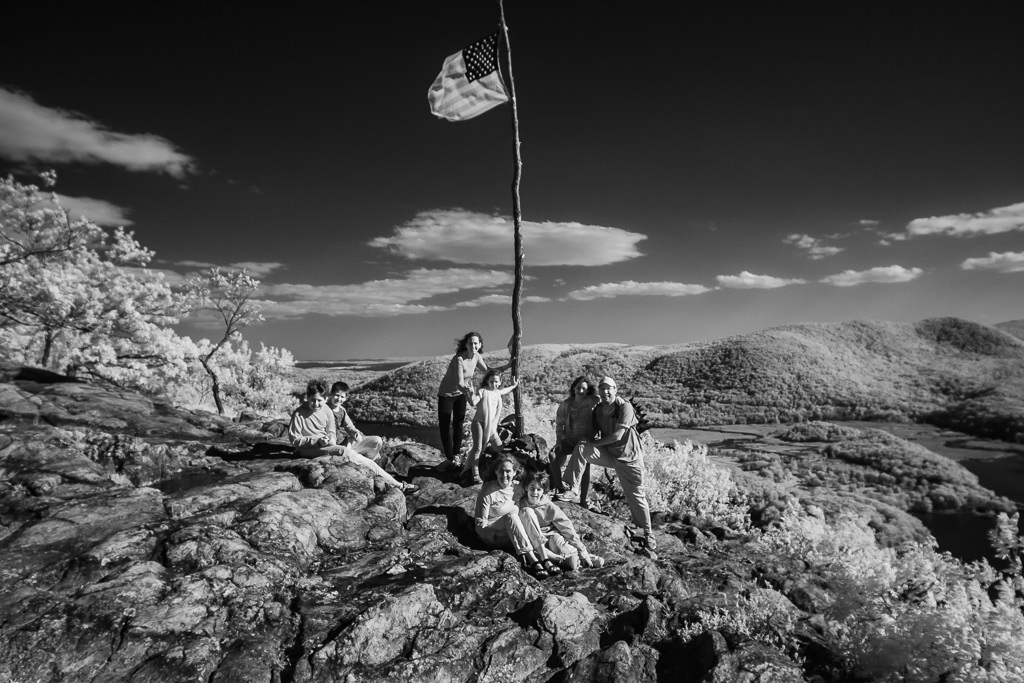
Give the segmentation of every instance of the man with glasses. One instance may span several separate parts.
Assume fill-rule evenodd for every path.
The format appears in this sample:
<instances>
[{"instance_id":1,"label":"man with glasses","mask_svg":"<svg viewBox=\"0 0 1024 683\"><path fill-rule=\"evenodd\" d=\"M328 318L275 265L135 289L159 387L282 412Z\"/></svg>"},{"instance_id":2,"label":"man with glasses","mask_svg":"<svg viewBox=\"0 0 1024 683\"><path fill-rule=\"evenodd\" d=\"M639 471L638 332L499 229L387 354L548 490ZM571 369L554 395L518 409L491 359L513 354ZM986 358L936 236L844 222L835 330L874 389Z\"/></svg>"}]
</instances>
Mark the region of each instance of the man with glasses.
<instances>
[{"instance_id":1,"label":"man with glasses","mask_svg":"<svg viewBox=\"0 0 1024 683\"><path fill-rule=\"evenodd\" d=\"M568 488L567 492L556 495L554 499L561 502L579 502L579 489L584 470L590 464L614 469L622 487L634 524L640 527L644 537L644 548L651 553L658 547L653 534L649 507L643 482L643 452L636 426L638 421L633 407L629 402L617 396L617 385L613 378L606 376L599 381L598 392L601 401L593 411L595 432L601 434L596 438L588 439L576 446L569 460L563 479Z\"/></svg>"}]
</instances>

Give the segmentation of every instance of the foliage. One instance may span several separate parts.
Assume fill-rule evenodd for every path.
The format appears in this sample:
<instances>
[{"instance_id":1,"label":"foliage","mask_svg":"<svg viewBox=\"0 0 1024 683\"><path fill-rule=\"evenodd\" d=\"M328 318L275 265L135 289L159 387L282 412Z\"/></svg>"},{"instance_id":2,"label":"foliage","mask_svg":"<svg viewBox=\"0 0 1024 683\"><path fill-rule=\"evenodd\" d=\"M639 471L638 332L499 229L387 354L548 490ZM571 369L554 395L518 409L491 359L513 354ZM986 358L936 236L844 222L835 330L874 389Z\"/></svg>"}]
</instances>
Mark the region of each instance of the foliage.
<instances>
[{"instance_id":1,"label":"foliage","mask_svg":"<svg viewBox=\"0 0 1024 683\"><path fill-rule=\"evenodd\" d=\"M724 603L704 606L695 610L690 617L690 623L679 630L679 635L685 642L708 630L719 631L735 639L749 639L764 643L780 650L796 650L793 633L797 626L798 613L791 602L778 592L770 589L757 589L746 592L728 594Z\"/></svg>"},{"instance_id":2,"label":"foliage","mask_svg":"<svg viewBox=\"0 0 1024 683\"><path fill-rule=\"evenodd\" d=\"M747 496L737 485L727 469L714 464L708 457L706 448L688 441L684 443L676 441L668 446L658 443L646 449L644 461L645 489L652 509L670 511L679 517L689 517L699 524L724 526L736 530L747 530L750 525Z\"/></svg>"},{"instance_id":3,"label":"foliage","mask_svg":"<svg viewBox=\"0 0 1024 683\"><path fill-rule=\"evenodd\" d=\"M100 236L100 228L82 218L72 220L68 212L60 208L56 195L52 193L44 193L38 186L18 183L10 175L0 180L0 269L25 261L43 261L57 257ZM41 174L40 178L44 187L51 188L56 184L56 174L52 170Z\"/></svg>"},{"instance_id":4,"label":"foliage","mask_svg":"<svg viewBox=\"0 0 1024 683\"><path fill-rule=\"evenodd\" d=\"M184 299L157 273L147 267L154 254L121 228L109 232L83 218L73 219L60 207L58 198L33 185L20 184L9 177L0 181L0 346L6 359L106 381L162 398L201 406L208 392L195 384L197 360L209 369L222 368L225 399L233 409L278 412L286 400L292 355L285 350L264 348L254 353L238 335L240 328L261 318L249 298L259 283L245 273L223 273L215 269L188 284ZM217 312L226 328L220 342L201 341L196 343L170 329L189 305ZM43 183L51 188L57 180L54 173L43 174ZM223 413L218 387L213 398Z\"/></svg>"},{"instance_id":5,"label":"foliage","mask_svg":"<svg viewBox=\"0 0 1024 683\"><path fill-rule=\"evenodd\" d=\"M1024 595L1024 548L1024 539L1019 530L1019 512L1015 512L1011 515L1002 512L997 515L995 528L989 532L989 540L995 551L996 557L1006 563L1003 573L1007 576L1009 582L1018 595Z\"/></svg>"},{"instance_id":6,"label":"foliage","mask_svg":"<svg viewBox=\"0 0 1024 683\"><path fill-rule=\"evenodd\" d=\"M828 422L818 421L811 421L797 424L776 434L776 437L782 440L792 442L835 442L855 438L860 434L859 430L849 427Z\"/></svg>"},{"instance_id":7,"label":"foliage","mask_svg":"<svg viewBox=\"0 0 1024 683\"><path fill-rule=\"evenodd\" d=\"M526 433L533 433L543 438L546 443L553 446L555 442L555 436L554 419L557 408L557 404L534 398L524 393L522 397L521 408L524 421L524 426ZM507 396L509 411L513 410L511 403L511 395Z\"/></svg>"},{"instance_id":8,"label":"foliage","mask_svg":"<svg viewBox=\"0 0 1024 683\"><path fill-rule=\"evenodd\" d=\"M215 267L187 280L183 288L183 292L193 311L212 313L223 325L223 333L219 341L212 344L198 359L211 380L211 391L218 413L223 415L225 411L221 394L220 378L212 359L232 340L240 337L242 329L248 325L263 320L259 307L251 299L261 283L244 269L240 271L223 271Z\"/></svg>"},{"instance_id":9,"label":"foliage","mask_svg":"<svg viewBox=\"0 0 1024 683\"><path fill-rule=\"evenodd\" d=\"M161 275L145 268L153 254L121 228L108 232L84 219L73 220L60 208L56 196L45 197L36 186L22 185L8 178L0 183L0 214L3 218L0 253L0 317L3 329L0 339L8 357L75 375L83 374L128 386L143 388L158 386L182 375L192 349L190 340L179 338L167 329L180 313L179 304ZM44 178L51 185L55 178L51 173Z\"/></svg>"},{"instance_id":10,"label":"foliage","mask_svg":"<svg viewBox=\"0 0 1024 683\"><path fill-rule=\"evenodd\" d=\"M819 511L790 504L780 524L762 535L760 542L766 551L803 558L813 571L823 577L833 599L826 612L824 626L826 645L840 656L845 672L829 672L832 676L877 681L1019 681L1024 674L1024 619L1020 603L1008 586L986 563L965 565L925 545L908 544L900 548L880 548L871 531L856 515L845 515L829 522Z\"/></svg>"},{"instance_id":11,"label":"foliage","mask_svg":"<svg viewBox=\"0 0 1024 683\"><path fill-rule=\"evenodd\" d=\"M950 318L939 318L912 324L873 322L791 325L715 341L665 346L631 346L615 344L525 346L519 369L525 392L538 400L557 402L564 398L570 379L581 374L595 378L606 373L617 379L621 395L642 403L653 426L674 427L728 424L847 420L901 421L924 420L979 435L1024 441L1024 343L1012 336L986 326ZM449 356L406 365L359 388L352 400L367 404L366 419L426 426L434 424L433 397Z\"/></svg>"},{"instance_id":12,"label":"foliage","mask_svg":"<svg viewBox=\"0 0 1024 683\"><path fill-rule=\"evenodd\" d=\"M875 531L881 533L883 525L900 524L900 520L885 510L889 506L903 511L922 512L964 510L987 513L1012 509L1012 502L995 494L981 486L976 475L952 460L934 453L921 446L876 429L861 430L819 422L797 425L777 435L779 439L810 444L803 452L782 454L757 450L739 455L740 466L746 471L776 482L803 488L803 498L823 504L817 500L847 495L876 501L876 511L872 516ZM908 537L896 528L886 538Z\"/></svg>"},{"instance_id":13,"label":"foliage","mask_svg":"<svg viewBox=\"0 0 1024 683\"><path fill-rule=\"evenodd\" d=\"M915 324L914 328L922 337L953 348L959 351L976 354L1017 357L1013 351L1016 345L1007 343L1008 332L950 317L925 319Z\"/></svg>"}]
</instances>

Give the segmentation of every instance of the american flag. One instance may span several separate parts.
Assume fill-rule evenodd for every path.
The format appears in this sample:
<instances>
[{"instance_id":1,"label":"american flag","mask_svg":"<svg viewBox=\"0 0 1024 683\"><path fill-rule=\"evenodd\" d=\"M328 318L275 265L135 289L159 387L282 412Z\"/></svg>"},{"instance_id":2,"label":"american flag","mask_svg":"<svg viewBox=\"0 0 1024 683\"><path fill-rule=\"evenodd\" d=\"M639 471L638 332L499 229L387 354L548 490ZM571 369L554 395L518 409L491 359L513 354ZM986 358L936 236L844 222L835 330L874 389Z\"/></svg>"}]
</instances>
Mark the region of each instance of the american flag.
<instances>
[{"instance_id":1,"label":"american flag","mask_svg":"<svg viewBox=\"0 0 1024 683\"><path fill-rule=\"evenodd\" d=\"M433 115L452 121L460 121L473 118L508 100L507 94L499 72L497 58L498 33L496 32L446 58L441 71L428 91L428 101Z\"/></svg>"}]
</instances>

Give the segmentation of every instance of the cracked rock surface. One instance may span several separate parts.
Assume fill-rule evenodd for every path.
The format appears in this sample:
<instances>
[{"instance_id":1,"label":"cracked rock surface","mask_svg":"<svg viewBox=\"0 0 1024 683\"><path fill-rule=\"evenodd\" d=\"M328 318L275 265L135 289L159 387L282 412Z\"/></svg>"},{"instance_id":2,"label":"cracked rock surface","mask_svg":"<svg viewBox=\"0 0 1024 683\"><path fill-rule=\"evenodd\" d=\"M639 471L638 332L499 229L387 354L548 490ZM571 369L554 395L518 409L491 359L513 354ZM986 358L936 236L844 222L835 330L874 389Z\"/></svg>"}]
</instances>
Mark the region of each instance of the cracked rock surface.
<instances>
[{"instance_id":1,"label":"cracked rock surface","mask_svg":"<svg viewBox=\"0 0 1024 683\"><path fill-rule=\"evenodd\" d=\"M725 601L731 592L764 588L759 558L748 554L742 539L723 539L661 524L658 560L632 553L625 519L564 506L590 549L606 558L605 568L583 570L540 581L526 574L511 555L482 548L475 540L470 516L478 487L463 488L443 471L437 450L417 443L389 445L384 455L385 468L420 485L420 491L407 497L339 458L294 459L279 445L280 424L237 424L210 414L177 409L128 393L0 363L0 681L264 681L281 683L363 681L802 681L801 668L784 654L758 643L729 641L714 630L684 642L678 634L708 606ZM796 568L784 577L792 595L816 594ZM793 604L798 619L811 617Z\"/></svg>"}]
</instances>

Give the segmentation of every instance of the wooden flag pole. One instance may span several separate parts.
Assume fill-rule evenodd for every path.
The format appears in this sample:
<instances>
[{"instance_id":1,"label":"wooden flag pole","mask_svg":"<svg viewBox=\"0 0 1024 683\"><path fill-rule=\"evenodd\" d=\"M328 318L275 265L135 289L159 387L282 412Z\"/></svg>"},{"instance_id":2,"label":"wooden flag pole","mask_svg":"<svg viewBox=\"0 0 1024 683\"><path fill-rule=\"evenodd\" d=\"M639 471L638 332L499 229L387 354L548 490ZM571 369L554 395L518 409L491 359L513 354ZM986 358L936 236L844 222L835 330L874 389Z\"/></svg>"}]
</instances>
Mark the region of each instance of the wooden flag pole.
<instances>
[{"instance_id":1,"label":"wooden flag pole","mask_svg":"<svg viewBox=\"0 0 1024 683\"><path fill-rule=\"evenodd\" d=\"M511 52L507 25L505 20L503 0L498 0L500 15L500 25L506 48L509 94L511 107L514 142L514 172L512 186L514 232L515 270L512 303L513 335L510 341L511 369L513 376L519 378L519 360L522 337L522 317L520 308L523 285L523 270L524 254L521 230L521 212L519 191L522 166L516 96L512 71ZM519 435L523 435L525 431L522 403L521 387L517 386L513 391L516 429Z\"/></svg>"}]
</instances>

